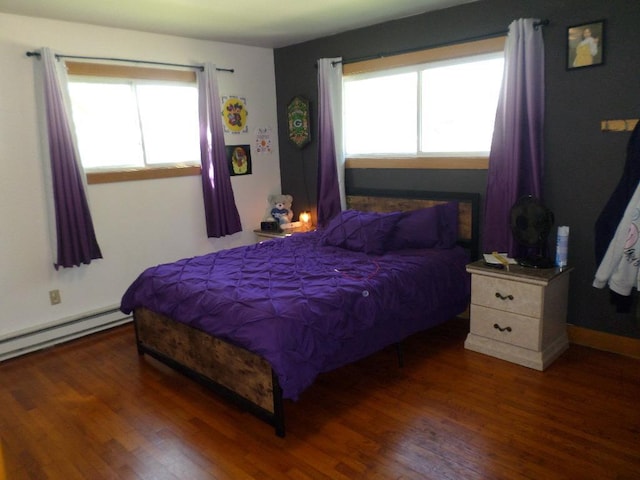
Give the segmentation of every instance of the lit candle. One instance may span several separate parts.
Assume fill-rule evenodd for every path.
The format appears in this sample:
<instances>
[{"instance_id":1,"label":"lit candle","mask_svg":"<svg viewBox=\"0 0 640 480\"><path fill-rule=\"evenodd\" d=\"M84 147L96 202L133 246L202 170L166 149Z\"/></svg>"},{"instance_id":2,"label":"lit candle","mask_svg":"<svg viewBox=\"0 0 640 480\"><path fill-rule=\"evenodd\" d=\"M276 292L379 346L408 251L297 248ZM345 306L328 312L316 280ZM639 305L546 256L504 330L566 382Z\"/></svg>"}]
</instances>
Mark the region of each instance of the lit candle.
<instances>
[{"instance_id":1,"label":"lit candle","mask_svg":"<svg viewBox=\"0 0 640 480\"><path fill-rule=\"evenodd\" d=\"M304 229L306 230L310 228L311 226L311 215L309 211L300 212L299 219L302 224Z\"/></svg>"}]
</instances>

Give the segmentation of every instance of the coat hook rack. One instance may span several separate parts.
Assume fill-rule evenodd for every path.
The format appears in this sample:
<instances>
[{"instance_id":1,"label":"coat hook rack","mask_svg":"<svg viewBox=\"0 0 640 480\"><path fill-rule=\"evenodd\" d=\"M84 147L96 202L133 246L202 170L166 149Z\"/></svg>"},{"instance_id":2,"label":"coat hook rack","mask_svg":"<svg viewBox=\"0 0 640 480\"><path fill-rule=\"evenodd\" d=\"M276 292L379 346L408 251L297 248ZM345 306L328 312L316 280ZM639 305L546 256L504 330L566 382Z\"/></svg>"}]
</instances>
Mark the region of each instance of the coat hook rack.
<instances>
[{"instance_id":1,"label":"coat hook rack","mask_svg":"<svg viewBox=\"0 0 640 480\"><path fill-rule=\"evenodd\" d=\"M615 120L603 120L600 122L601 132L620 132L633 131L637 124L639 120L637 119L619 119Z\"/></svg>"}]
</instances>

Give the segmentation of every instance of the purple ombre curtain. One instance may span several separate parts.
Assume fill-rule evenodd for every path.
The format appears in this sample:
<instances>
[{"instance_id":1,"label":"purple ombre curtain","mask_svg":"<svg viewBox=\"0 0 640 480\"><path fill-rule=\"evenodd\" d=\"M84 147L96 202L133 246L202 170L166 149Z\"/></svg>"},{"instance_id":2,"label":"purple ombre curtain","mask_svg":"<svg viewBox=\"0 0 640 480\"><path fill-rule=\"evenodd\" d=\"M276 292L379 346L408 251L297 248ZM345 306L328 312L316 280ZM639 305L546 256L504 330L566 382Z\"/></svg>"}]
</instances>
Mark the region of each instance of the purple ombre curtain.
<instances>
[{"instance_id":1,"label":"purple ombre curtain","mask_svg":"<svg viewBox=\"0 0 640 480\"><path fill-rule=\"evenodd\" d=\"M543 168L543 134L544 112L544 48L542 30L535 19L519 19L511 23L505 47L505 62L503 82L498 105L490 155L485 204L483 239L483 252L499 251L508 252L510 257L517 257L524 253L514 239L510 229L510 209L521 196L531 195L540 199Z\"/></svg>"},{"instance_id":2,"label":"purple ombre curtain","mask_svg":"<svg viewBox=\"0 0 640 480\"><path fill-rule=\"evenodd\" d=\"M55 212L56 250L57 257L54 263L55 269L72 267L90 263L94 259L103 258L97 242L85 190L86 178L80 160L74 134L72 128L72 121L68 99L66 73L63 66L59 64L51 49L43 48L41 52L41 59L43 71L44 99L46 110L46 121L48 138L51 181L52 187L50 191L53 199L53 208Z\"/></svg>"},{"instance_id":3,"label":"purple ombre curtain","mask_svg":"<svg viewBox=\"0 0 640 480\"><path fill-rule=\"evenodd\" d=\"M341 58L318 59L318 93L319 111L318 116L319 130L317 204L317 224L321 227L326 225L330 219L344 209L345 205L344 172L344 156L342 148L342 130L341 107L342 77Z\"/></svg>"},{"instance_id":4,"label":"purple ombre curtain","mask_svg":"<svg viewBox=\"0 0 640 480\"><path fill-rule=\"evenodd\" d=\"M236 205L226 158L226 153L221 113L220 98L218 90L217 73L215 65L207 62L202 71L198 72L200 136L202 180L206 227L208 237L220 237L233 234L242 230L240 218Z\"/></svg>"}]
</instances>

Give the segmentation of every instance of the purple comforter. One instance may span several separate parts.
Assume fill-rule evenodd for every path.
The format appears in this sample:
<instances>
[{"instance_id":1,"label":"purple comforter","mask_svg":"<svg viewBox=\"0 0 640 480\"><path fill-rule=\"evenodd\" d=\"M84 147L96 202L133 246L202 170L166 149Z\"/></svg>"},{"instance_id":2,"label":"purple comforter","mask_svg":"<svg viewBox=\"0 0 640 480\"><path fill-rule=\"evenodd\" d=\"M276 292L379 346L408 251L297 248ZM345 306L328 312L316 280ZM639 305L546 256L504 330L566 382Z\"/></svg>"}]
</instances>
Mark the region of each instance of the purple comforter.
<instances>
[{"instance_id":1,"label":"purple comforter","mask_svg":"<svg viewBox=\"0 0 640 480\"><path fill-rule=\"evenodd\" d=\"M464 268L470 259L462 248L396 251L377 256L320 244L318 233L311 232L257 244L230 249L149 268L140 275L124 294L120 309L129 315L134 308L143 306L252 351L268 360L279 380L285 398L295 399L320 373L357 360L418 331L443 322L466 309L470 296L470 279Z\"/></svg>"}]
</instances>

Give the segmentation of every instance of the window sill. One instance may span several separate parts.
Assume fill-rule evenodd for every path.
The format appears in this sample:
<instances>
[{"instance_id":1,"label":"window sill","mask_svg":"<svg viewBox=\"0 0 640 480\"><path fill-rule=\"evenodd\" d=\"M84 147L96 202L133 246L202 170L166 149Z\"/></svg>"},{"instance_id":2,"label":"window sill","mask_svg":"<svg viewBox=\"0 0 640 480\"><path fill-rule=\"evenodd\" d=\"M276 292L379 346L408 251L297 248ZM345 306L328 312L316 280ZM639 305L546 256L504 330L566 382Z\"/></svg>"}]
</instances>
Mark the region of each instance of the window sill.
<instances>
[{"instance_id":1,"label":"window sill","mask_svg":"<svg viewBox=\"0 0 640 480\"><path fill-rule=\"evenodd\" d=\"M112 171L101 171L87 172L87 183L92 184L111 183L128 181L132 181L178 177L200 175L201 170L201 166L172 166L170 167L162 167L142 168Z\"/></svg>"},{"instance_id":2,"label":"window sill","mask_svg":"<svg viewBox=\"0 0 640 480\"><path fill-rule=\"evenodd\" d=\"M378 168L391 169L488 169L488 165L489 161L488 157L398 157L370 158L359 157L357 158L347 158L345 166L349 169L374 169Z\"/></svg>"}]
</instances>

